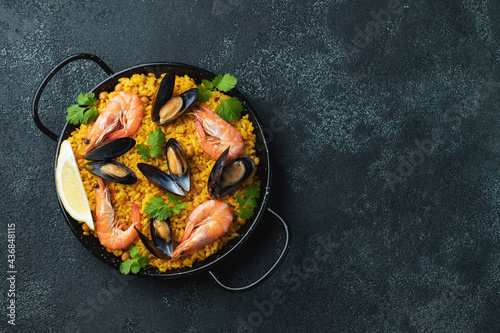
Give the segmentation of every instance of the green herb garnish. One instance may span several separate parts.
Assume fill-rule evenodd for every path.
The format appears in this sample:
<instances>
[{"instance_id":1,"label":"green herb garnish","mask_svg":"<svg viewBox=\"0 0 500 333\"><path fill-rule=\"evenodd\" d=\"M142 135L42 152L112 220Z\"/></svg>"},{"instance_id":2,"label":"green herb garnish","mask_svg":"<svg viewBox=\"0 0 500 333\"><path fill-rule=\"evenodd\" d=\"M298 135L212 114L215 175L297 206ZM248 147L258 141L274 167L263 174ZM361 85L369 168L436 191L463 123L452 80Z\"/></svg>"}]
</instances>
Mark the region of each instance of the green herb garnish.
<instances>
[{"instance_id":1,"label":"green herb garnish","mask_svg":"<svg viewBox=\"0 0 500 333\"><path fill-rule=\"evenodd\" d=\"M180 203L181 199L176 197L172 194L169 193L168 196L169 203L165 203L160 197L154 197L146 204L145 211L151 218L157 218L160 220L166 220L168 217L179 214L181 210L187 209L184 203ZM172 207L171 204L175 204Z\"/></svg>"},{"instance_id":2,"label":"green herb garnish","mask_svg":"<svg viewBox=\"0 0 500 333\"><path fill-rule=\"evenodd\" d=\"M128 259L121 263L120 267L120 271L124 274L127 274L131 272L135 274L139 272L140 269L146 267L149 261L149 257L148 255L142 256L140 256L140 252L139 248L135 247L132 247L129 251L130 256L132 259Z\"/></svg>"},{"instance_id":3,"label":"green herb garnish","mask_svg":"<svg viewBox=\"0 0 500 333\"><path fill-rule=\"evenodd\" d=\"M197 101L202 102L206 102L211 97L212 91L215 91L219 96L221 103L216 109L217 114L226 121L238 120L243 108L241 101L236 97L231 97L227 99L223 99L219 92L227 92L234 88L237 82L236 78L228 73L215 77L212 81L206 80L202 80L202 84L197 86L199 93Z\"/></svg>"},{"instance_id":4,"label":"green herb garnish","mask_svg":"<svg viewBox=\"0 0 500 333\"><path fill-rule=\"evenodd\" d=\"M87 94L80 93L77 98L77 104L71 105L67 110L66 120L70 123L74 125L83 124L88 124L88 123L96 120L99 114L96 104L97 104L97 100L95 94L92 92L85 93Z\"/></svg>"},{"instance_id":5,"label":"green herb garnish","mask_svg":"<svg viewBox=\"0 0 500 333\"><path fill-rule=\"evenodd\" d=\"M150 148L143 144L139 144L136 146L137 152L141 157L141 159L146 160L152 157L158 157L162 154L163 150L163 145L166 141L165 136L162 130L158 128L150 133L147 140Z\"/></svg>"},{"instance_id":6,"label":"green herb garnish","mask_svg":"<svg viewBox=\"0 0 500 333\"><path fill-rule=\"evenodd\" d=\"M228 73L225 74L216 76L212 82L214 86L214 88L219 90L220 91L227 92L233 88L234 88L237 82L237 80L235 77Z\"/></svg>"},{"instance_id":7,"label":"green herb garnish","mask_svg":"<svg viewBox=\"0 0 500 333\"><path fill-rule=\"evenodd\" d=\"M254 215L253 208L257 207L257 200L260 195L260 188L257 184L253 184L249 187L245 188L244 193L245 198L243 198L238 192L235 196L239 204L240 210L239 208L238 215L240 218L249 219Z\"/></svg>"}]
</instances>

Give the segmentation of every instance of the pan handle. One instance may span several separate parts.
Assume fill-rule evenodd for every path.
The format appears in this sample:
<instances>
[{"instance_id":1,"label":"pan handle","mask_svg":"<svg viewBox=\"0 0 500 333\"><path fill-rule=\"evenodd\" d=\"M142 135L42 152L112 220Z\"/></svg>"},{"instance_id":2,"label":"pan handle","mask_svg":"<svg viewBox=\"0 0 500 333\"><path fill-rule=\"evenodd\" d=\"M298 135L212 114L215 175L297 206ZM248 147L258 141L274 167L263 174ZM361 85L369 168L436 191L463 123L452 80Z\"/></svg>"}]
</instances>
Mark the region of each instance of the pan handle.
<instances>
[{"instance_id":1,"label":"pan handle","mask_svg":"<svg viewBox=\"0 0 500 333\"><path fill-rule=\"evenodd\" d=\"M38 104L42 93L48 83L57 72L65 66L70 63L76 60L85 59L91 60L95 62L109 75L115 74L114 72L105 62L95 55L86 53L78 53L80 54L75 54L68 57L55 66L43 80L37 90L35 94L32 106L32 115L35 123L38 128L46 135L53 140L57 142L58 136L42 124L39 117L38 112Z\"/></svg>"},{"instance_id":2,"label":"pan handle","mask_svg":"<svg viewBox=\"0 0 500 333\"><path fill-rule=\"evenodd\" d=\"M216 282L219 286L228 291L235 292L243 292L248 291L256 287L265 281L278 267L282 262L284 260L285 256L289 249L290 235L289 227L285 221L275 212L268 207L268 211L276 216L282 224L286 235L284 247L277 260L269 270L256 281L246 286L240 287L231 287L224 284L210 271L209 272L212 277Z\"/></svg>"}]
</instances>

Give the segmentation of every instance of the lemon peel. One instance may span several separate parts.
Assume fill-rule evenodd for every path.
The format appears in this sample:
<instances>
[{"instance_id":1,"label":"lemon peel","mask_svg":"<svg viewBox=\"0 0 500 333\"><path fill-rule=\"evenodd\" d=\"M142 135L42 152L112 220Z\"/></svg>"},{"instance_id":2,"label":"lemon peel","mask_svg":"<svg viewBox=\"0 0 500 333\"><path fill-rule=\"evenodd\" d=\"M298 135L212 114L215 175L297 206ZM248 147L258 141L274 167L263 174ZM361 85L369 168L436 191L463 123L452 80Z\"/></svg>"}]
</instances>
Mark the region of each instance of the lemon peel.
<instances>
[{"instance_id":1,"label":"lemon peel","mask_svg":"<svg viewBox=\"0 0 500 333\"><path fill-rule=\"evenodd\" d=\"M94 224L89 204L73 151L69 141L67 140L62 142L56 168L56 185L58 194L63 205L68 214L76 220L87 224L90 229L94 230Z\"/></svg>"}]
</instances>

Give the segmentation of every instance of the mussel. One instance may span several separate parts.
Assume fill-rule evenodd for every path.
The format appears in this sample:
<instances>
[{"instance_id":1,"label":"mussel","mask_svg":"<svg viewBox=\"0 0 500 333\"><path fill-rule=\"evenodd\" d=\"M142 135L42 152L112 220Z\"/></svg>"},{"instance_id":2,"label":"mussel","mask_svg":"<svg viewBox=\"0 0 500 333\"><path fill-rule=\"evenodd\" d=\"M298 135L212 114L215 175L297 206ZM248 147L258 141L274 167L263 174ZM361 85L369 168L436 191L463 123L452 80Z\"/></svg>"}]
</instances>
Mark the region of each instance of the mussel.
<instances>
[{"instance_id":1,"label":"mussel","mask_svg":"<svg viewBox=\"0 0 500 333\"><path fill-rule=\"evenodd\" d=\"M229 152L229 147L220 156L214 165L209 178L207 187L209 195L217 199L231 192L244 182L253 172L255 168L255 163L250 157L242 157L231 161L226 164L226 159Z\"/></svg>"},{"instance_id":2,"label":"mussel","mask_svg":"<svg viewBox=\"0 0 500 333\"><path fill-rule=\"evenodd\" d=\"M136 145L136 141L131 138L127 137L117 139L107 142L100 146L92 150L85 155L83 159L94 161L106 160L110 160L118 157L124 154L130 150Z\"/></svg>"},{"instance_id":3,"label":"mussel","mask_svg":"<svg viewBox=\"0 0 500 333\"><path fill-rule=\"evenodd\" d=\"M166 151L167 164L170 175L180 186L184 191L189 192L190 190L190 176L186 157L179 143L176 139L172 138L167 141L165 152Z\"/></svg>"},{"instance_id":4,"label":"mussel","mask_svg":"<svg viewBox=\"0 0 500 333\"><path fill-rule=\"evenodd\" d=\"M178 184L170 175L159 169L151 165L143 163L138 163L137 166L144 176L154 183L168 191L180 196L185 196L185 192L183 190Z\"/></svg>"},{"instance_id":5,"label":"mussel","mask_svg":"<svg viewBox=\"0 0 500 333\"><path fill-rule=\"evenodd\" d=\"M174 245L169 218L166 221L155 218L150 219L150 226L151 240L144 235L143 233L136 229L139 237L145 246L152 254L161 259L166 260L172 259L168 256L173 250Z\"/></svg>"},{"instance_id":6,"label":"mussel","mask_svg":"<svg viewBox=\"0 0 500 333\"><path fill-rule=\"evenodd\" d=\"M175 84L175 76L170 73L166 73L160 83L159 87L155 93L153 98L152 111L152 119L155 123L159 121L159 111L172 97Z\"/></svg>"},{"instance_id":7,"label":"mussel","mask_svg":"<svg viewBox=\"0 0 500 333\"><path fill-rule=\"evenodd\" d=\"M88 171L95 175L108 180L111 181L123 184L133 184L137 182L137 178L133 171L128 168L124 165L115 161L96 161L85 164L84 166Z\"/></svg>"},{"instance_id":8,"label":"mussel","mask_svg":"<svg viewBox=\"0 0 500 333\"><path fill-rule=\"evenodd\" d=\"M173 96L172 97L175 83L175 77L173 74L167 73L163 78L157 91L153 99L152 114L152 120L156 122L159 125L164 125L169 123L178 117L192 104L197 97L199 92L197 88L190 89L177 96Z\"/></svg>"}]
</instances>

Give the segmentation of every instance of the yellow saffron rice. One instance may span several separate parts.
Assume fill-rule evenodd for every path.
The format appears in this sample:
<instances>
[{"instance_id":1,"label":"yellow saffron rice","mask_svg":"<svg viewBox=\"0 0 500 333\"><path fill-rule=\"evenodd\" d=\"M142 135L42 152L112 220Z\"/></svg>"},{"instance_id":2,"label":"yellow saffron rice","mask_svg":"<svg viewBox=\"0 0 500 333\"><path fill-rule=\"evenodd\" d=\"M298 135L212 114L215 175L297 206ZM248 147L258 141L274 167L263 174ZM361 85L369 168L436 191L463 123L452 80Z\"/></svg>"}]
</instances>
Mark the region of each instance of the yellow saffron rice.
<instances>
[{"instance_id":1,"label":"yellow saffron rice","mask_svg":"<svg viewBox=\"0 0 500 333\"><path fill-rule=\"evenodd\" d=\"M136 74L129 78L121 78L114 91L109 93L107 97L99 101L98 110L102 113L106 100L121 90L130 91L143 98L144 114L141 127L132 137L137 143L147 145L148 134L159 127L164 133L167 141L171 138L177 139L185 152L189 149L194 150L194 156L187 157L191 178L191 190L182 200L186 206L186 210L182 210L179 215L170 218L174 242L179 243L183 235L188 216L200 204L211 199L207 192L207 181L215 161L200 149L195 129L194 118L188 111L167 126L159 126L151 120L152 98L163 76L156 78L151 72L148 75ZM112 195L112 204L124 230L131 225L130 215L132 201L139 205L142 216L141 221L143 233L150 238L149 215L144 211L147 203L155 196L161 197L165 202L169 202L167 192L146 179L137 167L138 163L148 163L168 172L165 154L157 158L150 158L146 161L141 159L135 148L115 160L130 168L138 177L138 182L130 186L106 181ZM228 241L238 236L238 230L245 221L237 220L237 213L240 208L235 196L238 193L243 196L243 190L252 184L260 184L254 172L238 189L219 199L229 205L233 214L233 222L226 234L191 255L165 261L157 258L148 251L138 237L129 248L135 246L139 248L142 255L150 255L150 264L162 272L173 269L192 266L196 261L201 261L220 250ZM95 189L96 177L83 167L88 161L82 158L85 154L85 140L92 124L82 125L71 133L70 141L80 170L80 172L95 222ZM255 153L255 138L253 123L245 115L238 120L230 122L241 134L244 140L244 147L240 157L251 157L258 166L259 160ZM174 96L195 87L195 81L187 76L176 76L174 92ZM214 92L209 100L205 104L214 110L220 102L218 94ZM87 237L97 237L95 231L88 231L82 226ZM108 250L118 256L128 249L114 251ZM223 94L221 98L229 98Z\"/></svg>"}]
</instances>

